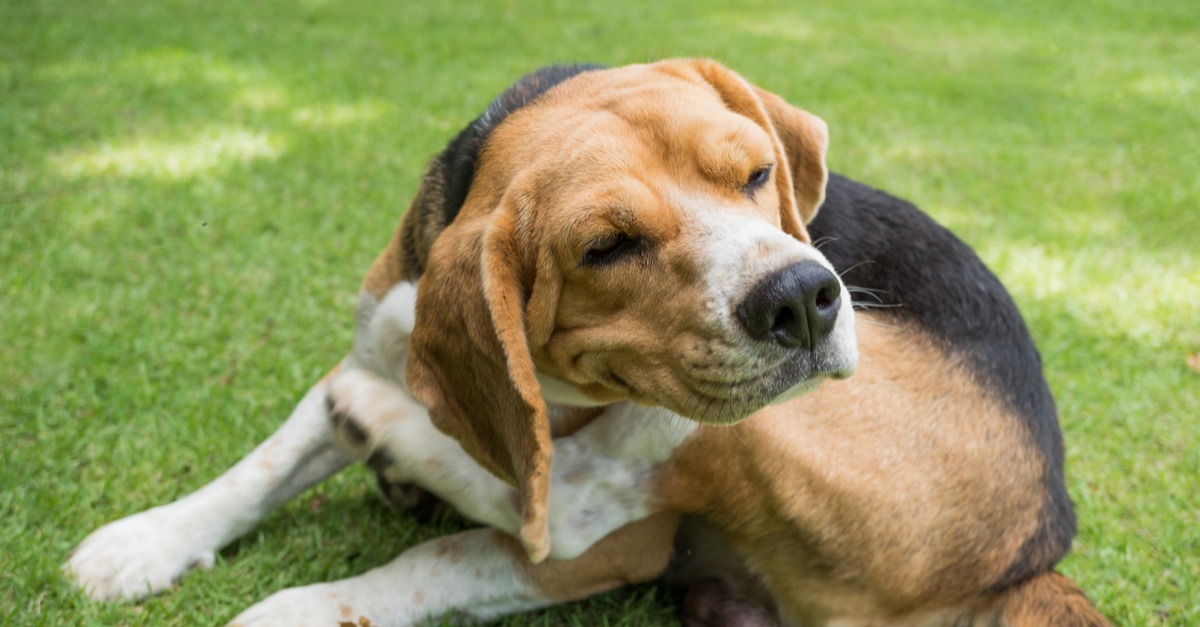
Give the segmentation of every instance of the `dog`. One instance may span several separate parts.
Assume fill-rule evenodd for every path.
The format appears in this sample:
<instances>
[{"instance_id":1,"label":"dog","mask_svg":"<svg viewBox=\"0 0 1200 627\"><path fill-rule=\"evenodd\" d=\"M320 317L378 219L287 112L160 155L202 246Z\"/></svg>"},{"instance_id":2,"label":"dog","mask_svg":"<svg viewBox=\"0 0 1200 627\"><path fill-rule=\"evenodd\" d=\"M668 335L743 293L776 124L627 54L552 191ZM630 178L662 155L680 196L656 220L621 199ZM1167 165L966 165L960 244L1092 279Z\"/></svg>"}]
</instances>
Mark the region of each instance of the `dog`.
<instances>
[{"instance_id":1,"label":"dog","mask_svg":"<svg viewBox=\"0 0 1200 627\"><path fill-rule=\"evenodd\" d=\"M280 591L235 617L233 626L409 625L445 615L479 621L583 598L630 583L662 579L689 587L680 609L685 626L1106 625L1080 588L1053 569L1070 547L1076 524L1064 481L1062 436L1038 353L1012 298L968 247L909 203L827 171L825 122L710 60L674 60L628 67L556 66L525 76L498 98L435 158L392 240L372 265L361 288L350 355L309 391L282 427L234 467L194 494L97 529L70 555L65 571L95 599L132 599L159 592L251 528L275 507L357 460L370 464L393 503L409 508L428 491L484 526L414 546L388 564L353 578Z\"/></svg>"}]
</instances>

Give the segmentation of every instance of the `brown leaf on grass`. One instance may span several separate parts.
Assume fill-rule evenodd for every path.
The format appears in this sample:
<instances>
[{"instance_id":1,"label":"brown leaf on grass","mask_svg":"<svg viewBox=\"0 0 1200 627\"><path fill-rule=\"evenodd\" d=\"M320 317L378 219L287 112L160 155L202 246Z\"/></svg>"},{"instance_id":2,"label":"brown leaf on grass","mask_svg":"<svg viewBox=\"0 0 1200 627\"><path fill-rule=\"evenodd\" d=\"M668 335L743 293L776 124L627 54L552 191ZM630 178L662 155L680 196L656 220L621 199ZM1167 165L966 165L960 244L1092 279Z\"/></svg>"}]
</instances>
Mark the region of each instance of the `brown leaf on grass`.
<instances>
[{"instance_id":1,"label":"brown leaf on grass","mask_svg":"<svg viewBox=\"0 0 1200 627\"><path fill-rule=\"evenodd\" d=\"M1200 373L1200 353L1192 354L1187 357L1187 364L1196 372Z\"/></svg>"}]
</instances>

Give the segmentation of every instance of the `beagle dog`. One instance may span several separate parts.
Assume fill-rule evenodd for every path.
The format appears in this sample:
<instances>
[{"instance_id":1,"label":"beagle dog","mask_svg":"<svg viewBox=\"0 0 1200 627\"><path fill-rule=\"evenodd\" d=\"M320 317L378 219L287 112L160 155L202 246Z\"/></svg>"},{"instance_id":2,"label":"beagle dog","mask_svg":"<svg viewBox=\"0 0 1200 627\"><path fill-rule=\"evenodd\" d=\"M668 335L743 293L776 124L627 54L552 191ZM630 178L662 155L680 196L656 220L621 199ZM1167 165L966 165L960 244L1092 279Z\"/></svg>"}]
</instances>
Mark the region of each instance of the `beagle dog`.
<instances>
[{"instance_id":1,"label":"beagle dog","mask_svg":"<svg viewBox=\"0 0 1200 627\"><path fill-rule=\"evenodd\" d=\"M354 578L280 591L234 618L237 626L412 625L447 614L479 621L582 598L629 583L663 579L690 587L681 606L688 626L1107 625L1078 587L1053 569L1071 544L1076 524L1064 481L1062 435L1038 354L1012 298L967 246L908 203L826 171L826 124L710 60L674 60L612 69L589 66L549 67L525 77L499 97L434 159L395 236L370 268L360 294L351 354L309 392L279 430L225 474L191 495L97 529L73 552L64 568L95 599L132 599L162 591L192 567L212 565L214 553L248 531L272 509L356 460L369 462L394 504L410 507L426 490L484 526L414 546L389 563Z\"/></svg>"}]
</instances>

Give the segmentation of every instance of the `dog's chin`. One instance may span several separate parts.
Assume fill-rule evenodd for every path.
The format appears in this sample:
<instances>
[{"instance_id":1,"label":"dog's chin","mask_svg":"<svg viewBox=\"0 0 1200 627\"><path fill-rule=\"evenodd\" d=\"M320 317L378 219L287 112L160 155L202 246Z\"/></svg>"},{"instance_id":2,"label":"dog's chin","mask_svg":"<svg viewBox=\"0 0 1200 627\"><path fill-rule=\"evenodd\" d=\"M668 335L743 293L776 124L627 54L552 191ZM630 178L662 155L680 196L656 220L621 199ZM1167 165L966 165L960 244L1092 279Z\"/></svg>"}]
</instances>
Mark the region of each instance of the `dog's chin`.
<instances>
[{"instance_id":1,"label":"dog's chin","mask_svg":"<svg viewBox=\"0 0 1200 627\"><path fill-rule=\"evenodd\" d=\"M813 373L797 382L770 399L767 405L778 405L801 397L817 390L826 379L841 380L849 379L855 372L857 368L857 351L856 351L840 359L827 363L821 363Z\"/></svg>"},{"instance_id":2,"label":"dog's chin","mask_svg":"<svg viewBox=\"0 0 1200 627\"><path fill-rule=\"evenodd\" d=\"M800 382L771 399L767 404L770 405L778 405L790 401L808 394L819 388L826 378L838 378L831 375L822 374Z\"/></svg>"}]
</instances>

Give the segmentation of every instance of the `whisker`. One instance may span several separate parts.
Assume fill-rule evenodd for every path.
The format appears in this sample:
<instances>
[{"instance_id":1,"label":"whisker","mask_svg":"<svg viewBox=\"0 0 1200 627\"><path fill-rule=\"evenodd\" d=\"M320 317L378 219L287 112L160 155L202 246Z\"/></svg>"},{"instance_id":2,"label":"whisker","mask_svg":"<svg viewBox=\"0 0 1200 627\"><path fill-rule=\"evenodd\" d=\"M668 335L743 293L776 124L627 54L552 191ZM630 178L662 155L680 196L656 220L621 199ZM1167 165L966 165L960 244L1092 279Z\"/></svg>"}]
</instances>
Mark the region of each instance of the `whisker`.
<instances>
[{"instance_id":1,"label":"whisker","mask_svg":"<svg viewBox=\"0 0 1200 627\"><path fill-rule=\"evenodd\" d=\"M728 400L726 401L725 406L726 411L722 413L728 414L730 405L735 397L735 392L736 384L731 382L728 386L726 396Z\"/></svg>"},{"instance_id":2,"label":"whisker","mask_svg":"<svg viewBox=\"0 0 1200 627\"><path fill-rule=\"evenodd\" d=\"M826 236L817 239L811 244L814 248L819 250L824 245L834 242L838 240L838 238L833 236Z\"/></svg>"},{"instance_id":3,"label":"whisker","mask_svg":"<svg viewBox=\"0 0 1200 627\"><path fill-rule=\"evenodd\" d=\"M853 294L861 294L873 298L878 304L883 304L883 300L879 296L877 292L873 290L867 290L850 286L847 286L847 291ZM854 304L858 306L859 302L856 298Z\"/></svg>"},{"instance_id":4,"label":"whisker","mask_svg":"<svg viewBox=\"0 0 1200 627\"><path fill-rule=\"evenodd\" d=\"M696 416L700 415L700 406L704 399L698 393L689 400L688 414L687 418L692 420Z\"/></svg>"},{"instance_id":5,"label":"whisker","mask_svg":"<svg viewBox=\"0 0 1200 627\"><path fill-rule=\"evenodd\" d=\"M844 277L845 275L861 266L874 263L874 260L865 260L858 263L854 264L840 272L838 275Z\"/></svg>"},{"instance_id":6,"label":"whisker","mask_svg":"<svg viewBox=\"0 0 1200 627\"><path fill-rule=\"evenodd\" d=\"M680 430L687 429L687 423L691 421L673 411L670 412L671 420L672 435L678 438Z\"/></svg>"}]
</instances>

